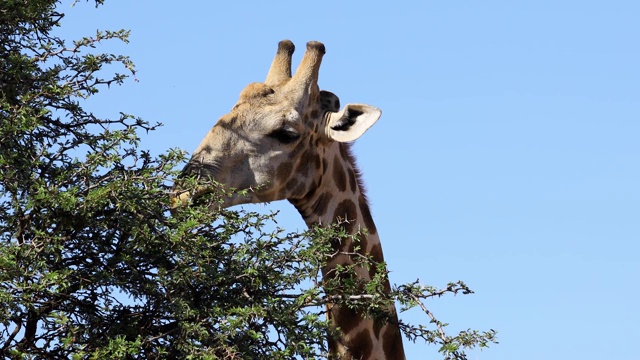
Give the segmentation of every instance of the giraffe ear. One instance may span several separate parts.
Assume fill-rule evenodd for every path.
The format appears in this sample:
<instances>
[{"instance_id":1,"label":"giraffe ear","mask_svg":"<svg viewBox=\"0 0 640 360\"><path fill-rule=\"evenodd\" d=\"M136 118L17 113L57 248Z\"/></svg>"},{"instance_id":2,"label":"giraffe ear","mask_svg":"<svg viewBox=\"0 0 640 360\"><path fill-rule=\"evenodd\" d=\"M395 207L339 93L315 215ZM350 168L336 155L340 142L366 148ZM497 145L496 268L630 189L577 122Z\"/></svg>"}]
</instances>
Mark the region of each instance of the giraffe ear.
<instances>
[{"instance_id":1,"label":"giraffe ear","mask_svg":"<svg viewBox=\"0 0 640 360\"><path fill-rule=\"evenodd\" d=\"M381 117L381 110L372 106L364 104L347 104L340 112L328 112L326 119L326 134L331 139L340 142L349 142L357 139Z\"/></svg>"}]
</instances>

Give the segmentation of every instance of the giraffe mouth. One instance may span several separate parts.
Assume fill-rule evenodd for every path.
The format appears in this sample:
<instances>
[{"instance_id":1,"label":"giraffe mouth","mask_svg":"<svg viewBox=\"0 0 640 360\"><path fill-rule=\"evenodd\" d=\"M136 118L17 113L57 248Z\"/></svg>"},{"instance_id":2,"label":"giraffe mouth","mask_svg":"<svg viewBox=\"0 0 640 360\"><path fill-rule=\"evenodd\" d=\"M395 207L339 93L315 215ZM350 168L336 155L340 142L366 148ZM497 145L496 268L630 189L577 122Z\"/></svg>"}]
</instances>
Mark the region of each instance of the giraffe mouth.
<instances>
[{"instance_id":1,"label":"giraffe mouth","mask_svg":"<svg viewBox=\"0 0 640 360\"><path fill-rule=\"evenodd\" d=\"M185 207L198 202L198 199L207 194L221 190L210 187L203 186L195 189L193 191L185 190L176 190L171 194L170 203L170 210L173 211L178 208ZM251 203L262 202L251 192L247 194L241 194L235 191L233 192L227 193L221 196L220 202L213 202L208 206L214 210L222 208L228 208L237 205Z\"/></svg>"},{"instance_id":2,"label":"giraffe mouth","mask_svg":"<svg viewBox=\"0 0 640 360\"><path fill-rule=\"evenodd\" d=\"M220 162L204 162L192 159L184 168L179 176L174 188L174 192L171 196L171 209L188 206L199 200L202 196L213 193L218 193L220 197L218 202L210 206L218 208L226 208L237 205L258 202L263 202L258 195L255 188L249 185L244 186L242 185L236 188L230 185L219 176L224 172ZM191 189L184 189L184 184L179 180L189 177L195 178L197 183L196 187Z\"/></svg>"}]
</instances>

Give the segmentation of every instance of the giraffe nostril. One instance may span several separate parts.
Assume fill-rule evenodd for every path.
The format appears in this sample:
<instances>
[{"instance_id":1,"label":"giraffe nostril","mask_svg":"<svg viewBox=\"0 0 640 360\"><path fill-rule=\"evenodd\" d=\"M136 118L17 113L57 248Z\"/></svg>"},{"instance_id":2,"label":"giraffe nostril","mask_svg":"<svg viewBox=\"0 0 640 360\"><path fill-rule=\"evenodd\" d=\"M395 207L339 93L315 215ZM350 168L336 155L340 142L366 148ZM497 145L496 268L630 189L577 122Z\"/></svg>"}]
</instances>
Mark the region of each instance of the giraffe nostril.
<instances>
[{"instance_id":1,"label":"giraffe nostril","mask_svg":"<svg viewBox=\"0 0 640 360\"><path fill-rule=\"evenodd\" d=\"M188 163L182 170L180 175L178 176L181 178L191 175L192 170L192 166L191 163Z\"/></svg>"},{"instance_id":2,"label":"giraffe nostril","mask_svg":"<svg viewBox=\"0 0 640 360\"><path fill-rule=\"evenodd\" d=\"M203 165L202 163L192 160L183 168L183 169L180 175L181 178L185 177L194 176L198 176L198 177L202 175Z\"/></svg>"},{"instance_id":3,"label":"giraffe nostril","mask_svg":"<svg viewBox=\"0 0 640 360\"><path fill-rule=\"evenodd\" d=\"M198 166L197 166L192 162L188 162L183 169L180 175L180 177L185 177L195 175L199 174L198 173Z\"/></svg>"}]
</instances>

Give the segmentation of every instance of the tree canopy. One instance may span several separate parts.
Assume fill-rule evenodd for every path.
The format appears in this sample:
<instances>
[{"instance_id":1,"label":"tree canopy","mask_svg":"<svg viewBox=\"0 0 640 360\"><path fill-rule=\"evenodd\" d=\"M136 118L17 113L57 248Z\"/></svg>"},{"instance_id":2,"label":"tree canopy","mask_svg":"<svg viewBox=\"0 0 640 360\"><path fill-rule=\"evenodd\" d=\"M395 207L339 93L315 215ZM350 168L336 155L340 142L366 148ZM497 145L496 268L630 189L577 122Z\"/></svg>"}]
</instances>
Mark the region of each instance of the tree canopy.
<instances>
[{"instance_id":1,"label":"tree canopy","mask_svg":"<svg viewBox=\"0 0 640 360\"><path fill-rule=\"evenodd\" d=\"M464 331L453 336L445 335L445 326L424 305L424 298L471 292L463 282L450 283L442 290L416 283L394 286L391 294L384 294L375 279L363 289L358 283L322 281L319 270L331 255L331 240L345 235L338 228L314 229L301 233L288 233L274 225L275 214L266 215L240 210L211 210L223 194L210 194L188 207L170 211L170 190L185 160L185 152L173 148L156 157L141 148L140 132L152 131L159 126L123 112L114 118L102 118L88 110L83 102L109 86L120 85L136 71L129 57L99 52L101 41L128 41L127 30L105 31L72 41L53 35L53 29L60 26L64 17L53 0L0 0L0 356L19 359L44 358L130 358L277 359L326 357L326 336L337 336L324 317L324 304L338 302L365 310L369 316L384 316L385 304L396 300L405 307L421 307L431 320L429 325L400 324L407 338L435 344L444 358L465 358L464 349L495 343L495 331ZM105 66L120 63L123 73L107 73ZM182 186L196 186L195 179L184 178ZM358 265L373 266L365 256Z\"/></svg>"}]
</instances>

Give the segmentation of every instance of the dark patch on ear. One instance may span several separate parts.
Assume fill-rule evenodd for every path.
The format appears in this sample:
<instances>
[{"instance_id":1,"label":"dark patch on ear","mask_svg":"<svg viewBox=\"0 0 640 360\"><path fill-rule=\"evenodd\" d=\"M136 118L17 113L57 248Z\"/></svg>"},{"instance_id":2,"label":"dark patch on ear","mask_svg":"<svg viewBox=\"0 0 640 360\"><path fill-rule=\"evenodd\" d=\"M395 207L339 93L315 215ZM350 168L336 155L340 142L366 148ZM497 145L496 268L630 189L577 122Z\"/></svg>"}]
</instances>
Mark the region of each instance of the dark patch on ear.
<instances>
[{"instance_id":1,"label":"dark patch on ear","mask_svg":"<svg viewBox=\"0 0 640 360\"><path fill-rule=\"evenodd\" d=\"M358 116L359 116L365 113L358 110L350 109L346 109L343 115L336 123L335 125L330 128L337 131L343 131L347 130L355 123Z\"/></svg>"},{"instance_id":2,"label":"dark patch on ear","mask_svg":"<svg viewBox=\"0 0 640 360\"><path fill-rule=\"evenodd\" d=\"M321 108L324 112L328 111L335 112L339 111L340 107L340 101L338 97L334 94L328 91L321 90L320 93L320 104Z\"/></svg>"}]
</instances>

